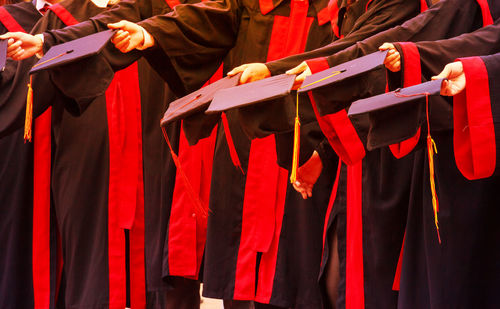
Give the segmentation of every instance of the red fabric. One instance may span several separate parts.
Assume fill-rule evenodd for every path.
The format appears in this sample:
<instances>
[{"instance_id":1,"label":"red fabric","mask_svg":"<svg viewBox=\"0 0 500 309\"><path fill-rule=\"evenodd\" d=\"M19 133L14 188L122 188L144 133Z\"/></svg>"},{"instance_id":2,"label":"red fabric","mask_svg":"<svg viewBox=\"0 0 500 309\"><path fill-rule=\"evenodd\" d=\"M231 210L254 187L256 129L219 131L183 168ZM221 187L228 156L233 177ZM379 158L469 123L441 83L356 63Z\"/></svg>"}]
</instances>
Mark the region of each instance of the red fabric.
<instances>
[{"instance_id":1,"label":"red fabric","mask_svg":"<svg viewBox=\"0 0 500 309\"><path fill-rule=\"evenodd\" d=\"M456 164L461 173L469 180L490 177L496 169L496 152L495 131L492 116L488 75L485 64L480 57L473 57L469 58L458 59L462 62L467 82L466 89L454 97L454 148Z\"/></svg>"},{"instance_id":2,"label":"red fabric","mask_svg":"<svg viewBox=\"0 0 500 309\"><path fill-rule=\"evenodd\" d=\"M346 309L360 309L364 308L364 282L362 228L362 161L353 165L347 167L347 206L346 239L346 298L345 303Z\"/></svg>"},{"instance_id":3,"label":"red fabric","mask_svg":"<svg viewBox=\"0 0 500 309\"><path fill-rule=\"evenodd\" d=\"M5 27L9 32L26 32L19 24L3 6L0 6L0 21Z\"/></svg>"},{"instance_id":4,"label":"red fabric","mask_svg":"<svg viewBox=\"0 0 500 309\"><path fill-rule=\"evenodd\" d=\"M359 138L355 129L347 116L347 112L343 110L336 113L323 116L320 115L313 96L310 92L309 97L318 122L323 133L327 138L330 144L339 156L341 160L348 164L354 164L361 160L365 155L364 146ZM312 72L315 73L326 69L329 67L325 58L315 58L317 59L308 60L307 63Z\"/></svg>"},{"instance_id":5,"label":"red fabric","mask_svg":"<svg viewBox=\"0 0 500 309\"><path fill-rule=\"evenodd\" d=\"M483 27L493 24L493 17L492 17L488 2L487 0L477 0L479 6L480 6L482 14L483 20Z\"/></svg>"},{"instance_id":6,"label":"red fabric","mask_svg":"<svg viewBox=\"0 0 500 309\"><path fill-rule=\"evenodd\" d=\"M125 302L125 283L126 278L124 229L131 230L130 238L131 254L131 275L136 276L135 281L131 281L131 299L135 300L136 306L140 308L145 306L144 250L140 251L140 248L144 249L144 198L143 193L141 107L137 62L116 74L106 93L109 140L109 164L108 225L109 237L108 241L109 253L109 284L110 304L120 306Z\"/></svg>"},{"instance_id":7,"label":"red fabric","mask_svg":"<svg viewBox=\"0 0 500 309\"><path fill-rule=\"evenodd\" d=\"M366 5L365 11L368 11L369 6L373 1L374 0L369 0ZM426 0L421 0L424 1Z\"/></svg>"},{"instance_id":8,"label":"red fabric","mask_svg":"<svg viewBox=\"0 0 500 309\"><path fill-rule=\"evenodd\" d=\"M332 30L336 37L339 38L341 37L340 32L340 30L338 24L338 15L339 11L338 2L337 0L330 0L328 6L328 10L332 28Z\"/></svg>"},{"instance_id":9,"label":"red fabric","mask_svg":"<svg viewBox=\"0 0 500 309\"><path fill-rule=\"evenodd\" d=\"M420 11L423 12L427 10L428 8L428 6L426 0L420 0Z\"/></svg>"},{"instance_id":10,"label":"red fabric","mask_svg":"<svg viewBox=\"0 0 500 309\"><path fill-rule=\"evenodd\" d=\"M165 0L170 8L173 9L178 5L181 4L179 0Z\"/></svg>"},{"instance_id":11,"label":"red fabric","mask_svg":"<svg viewBox=\"0 0 500 309\"><path fill-rule=\"evenodd\" d=\"M402 49L403 56L402 63L404 65L403 74L404 81L403 83L403 87L407 87L419 84L421 83L421 70L420 55L418 49L414 43L408 42L401 42L400 45ZM399 159L407 155L414 149L418 142L420 137L421 132L420 127L414 136L406 140L396 144L390 145L389 147L394 156Z\"/></svg>"},{"instance_id":12,"label":"red fabric","mask_svg":"<svg viewBox=\"0 0 500 309\"><path fill-rule=\"evenodd\" d=\"M68 10L58 3L55 4L50 6L49 9L52 10L65 25L68 26L74 25L79 23L71 14Z\"/></svg>"},{"instance_id":13,"label":"red fabric","mask_svg":"<svg viewBox=\"0 0 500 309\"><path fill-rule=\"evenodd\" d=\"M225 111L221 114L221 118L223 126L224 132L227 142L231 159L234 166L237 167L244 173L240 162L238 154L234 145L234 143L229 127L229 125Z\"/></svg>"},{"instance_id":14,"label":"red fabric","mask_svg":"<svg viewBox=\"0 0 500 309\"><path fill-rule=\"evenodd\" d=\"M183 176L179 167L177 168L168 229L168 252L169 274L193 279L197 279L203 255L206 238L207 217L196 213L197 204L192 198L198 198L203 208L209 205L209 199L213 157L217 132L216 126L210 136L199 141L196 145L190 146L186 138L181 126L178 161L182 169ZM217 71L205 85L215 82L223 77L222 64ZM186 188L186 178L191 189ZM189 196L193 194L197 197Z\"/></svg>"},{"instance_id":15,"label":"red fabric","mask_svg":"<svg viewBox=\"0 0 500 309\"><path fill-rule=\"evenodd\" d=\"M286 192L288 181L288 172L281 168L280 178L278 184L278 188L277 205L275 219L275 232L269 250L262 255L259 267L259 270L257 290L255 301L262 303L269 303L272 294L275 275L278 252L279 241L281 233L283 219L285 206Z\"/></svg>"},{"instance_id":16,"label":"red fabric","mask_svg":"<svg viewBox=\"0 0 500 309\"><path fill-rule=\"evenodd\" d=\"M318 122L323 133L327 138L331 146L342 161L349 165L355 164L363 159L365 155L365 149L356 131L348 117L346 111L342 110L336 113L323 116L320 116L312 95L309 95Z\"/></svg>"},{"instance_id":17,"label":"red fabric","mask_svg":"<svg viewBox=\"0 0 500 309\"><path fill-rule=\"evenodd\" d=\"M288 172L277 165L275 137L272 135L262 139L254 139L251 143L247 172L243 205L243 212L241 238L236 268L234 298L240 300L252 300L257 297L263 302L268 302L272 291L277 253L288 178ZM292 0L291 5L290 17L280 16L275 16L268 52L267 62L302 52L305 48L309 31L313 18L307 16L309 2L302 0ZM255 294L255 280L256 258L257 252L263 252L260 266L258 295ZM260 0L262 12L266 10L265 5L271 5L270 1Z\"/></svg>"},{"instance_id":18,"label":"red fabric","mask_svg":"<svg viewBox=\"0 0 500 309\"><path fill-rule=\"evenodd\" d=\"M332 188L332 190L327 208L324 225L323 232L323 239L322 256L322 260L321 264L323 264L323 259L326 240L328 228L328 225L331 214L336 197L336 196L338 189L339 182L341 169L342 165L342 161L340 159L339 161L337 171L334 184Z\"/></svg>"},{"instance_id":19,"label":"red fabric","mask_svg":"<svg viewBox=\"0 0 500 309\"><path fill-rule=\"evenodd\" d=\"M400 282L402 266L404 249L406 234L406 232L405 232L399 257L394 280L392 289L395 291L399 291L400 289Z\"/></svg>"},{"instance_id":20,"label":"red fabric","mask_svg":"<svg viewBox=\"0 0 500 309\"><path fill-rule=\"evenodd\" d=\"M321 26L329 22L330 22L330 18L329 9L330 8L326 7L325 8L319 11L317 15L318 23L319 26Z\"/></svg>"},{"instance_id":21,"label":"red fabric","mask_svg":"<svg viewBox=\"0 0 500 309\"><path fill-rule=\"evenodd\" d=\"M273 2L273 0L259 0L259 3L261 11L262 14L265 15L271 11L275 8L275 6Z\"/></svg>"},{"instance_id":22,"label":"red fabric","mask_svg":"<svg viewBox=\"0 0 500 309\"><path fill-rule=\"evenodd\" d=\"M50 308L50 205L50 189L51 167L51 108L35 119L34 142L34 163L33 220L33 276L34 298L35 308Z\"/></svg>"}]
</instances>

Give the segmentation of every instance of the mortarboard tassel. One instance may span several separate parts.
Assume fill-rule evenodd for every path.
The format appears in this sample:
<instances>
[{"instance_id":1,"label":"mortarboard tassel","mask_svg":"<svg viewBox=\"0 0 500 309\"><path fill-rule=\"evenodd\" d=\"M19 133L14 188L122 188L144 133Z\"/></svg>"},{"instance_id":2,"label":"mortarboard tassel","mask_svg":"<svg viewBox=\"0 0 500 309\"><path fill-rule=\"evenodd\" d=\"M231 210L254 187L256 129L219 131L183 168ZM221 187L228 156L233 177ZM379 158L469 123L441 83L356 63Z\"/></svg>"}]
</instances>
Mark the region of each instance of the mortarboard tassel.
<instances>
[{"instance_id":1,"label":"mortarboard tassel","mask_svg":"<svg viewBox=\"0 0 500 309\"><path fill-rule=\"evenodd\" d=\"M437 235L439 243L441 244L441 240L440 236L438 219L439 205L435 183L435 176L434 155L437 154L437 148L435 142L431 136L430 132L429 109L429 93L420 93L409 95L404 95L399 93L397 89L394 93L396 97L408 97L424 95L426 96L426 108L427 130L427 148L429 164L429 168L430 186L432 198L432 202L434 218L434 222L436 227Z\"/></svg>"},{"instance_id":2,"label":"mortarboard tassel","mask_svg":"<svg viewBox=\"0 0 500 309\"><path fill-rule=\"evenodd\" d=\"M296 108L296 114L294 128L294 138L293 153L292 168L291 173L290 180L292 184L296 182L297 178L297 174L299 161L300 139L300 129L299 106L299 95L297 91Z\"/></svg>"},{"instance_id":3,"label":"mortarboard tassel","mask_svg":"<svg viewBox=\"0 0 500 309\"><path fill-rule=\"evenodd\" d=\"M299 94L297 90L296 105L296 114L294 128L294 138L293 153L292 168L290 178L292 185L297 180L297 176L299 160L300 144L300 129L301 123L300 125L299 110ZM302 86L298 90L302 89L323 81L333 77L345 72L345 69L340 71L336 71L329 75L321 79L309 84Z\"/></svg>"},{"instance_id":4,"label":"mortarboard tassel","mask_svg":"<svg viewBox=\"0 0 500 309\"><path fill-rule=\"evenodd\" d=\"M180 174L187 189L188 193L195 205L195 212L202 216L202 218L206 218L208 214L207 215L207 211L199 197L195 192L189 180L183 170L180 162L178 157L173 150L167 133L165 127L162 127L162 131L169 148L175 165Z\"/></svg>"},{"instance_id":5,"label":"mortarboard tassel","mask_svg":"<svg viewBox=\"0 0 500 309\"><path fill-rule=\"evenodd\" d=\"M434 221L436 228L439 243L441 244L441 240L440 236L438 220L439 203L436 191L435 180L434 155L436 153L437 155L437 149L435 141L432 138L430 133L429 112L429 106L428 93L426 96L426 107L427 129L427 145L429 165L430 187L431 189L433 210L434 216Z\"/></svg>"},{"instance_id":6,"label":"mortarboard tassel","mask_svg":"<svg viewBox=\"0 0 500 309\"><path fill-rule=\"evenodd\" d=\"M32 140L32 130L33 108L33 95L32 82L32 78L30 75L30 83L26 86L28 86L27 100L26 109L25 123L24 132L24 141L27 142L25 141L31 142Z\"/></svg>"}]
</instances>

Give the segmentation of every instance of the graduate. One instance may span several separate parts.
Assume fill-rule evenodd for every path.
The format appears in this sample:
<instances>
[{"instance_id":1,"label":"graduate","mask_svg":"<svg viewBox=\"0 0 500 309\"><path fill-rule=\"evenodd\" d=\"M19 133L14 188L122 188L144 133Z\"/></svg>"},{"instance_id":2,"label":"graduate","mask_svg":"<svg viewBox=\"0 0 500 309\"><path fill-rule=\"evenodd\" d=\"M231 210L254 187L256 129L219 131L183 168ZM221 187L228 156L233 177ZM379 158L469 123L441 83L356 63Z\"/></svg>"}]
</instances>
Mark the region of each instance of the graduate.
<instances>
[{"instance_id":1,"label":"graduate","mask_svg":"<svg viewBox=\"0 0 500 309\"><path fill-rule=\"evenodd\" d=\"M62 235L65 267L60 306L70 306L79 307L89 303L104 304L109 302L108 297L114 300L110 306L124 307L127 302L135 307L162 308L166 306L193 308L199 307L199 284L184 281L174 282L175 289L167 293L168 285L162 280L163 254L168 218L168 206L172 195L175 170L162 140L162 133L158 126L161 113L173 97L160 78L143 61L137 66L134 62L138 57L133 54L126 56L115 50L116 56L112 57L113 47L107 56L115 61L110 65L116 70L132 65L117 75L127 74L119 81L115 79L108 90L111 79L108 74L99 80L86 79L86 84L92 90L70 87L63 87L68 93L61 94L45 80L37 74L33 82L35 97L34 115L38 115L48 105L43 98L53 104L54 163L52 169L52 189L54 193L54 202ZM81 3L66 1L51 12L35 31L62 27L66 23L76 23L105 10L90 2ZM116 206L124 209L128 206L135 207L131 232L125 231L121 219L131 212L116 211ZM137 148L128 148L122 157L129 161L117 162L116 137L126 139L127 144ZM160 14L171 9L162 0L152 7ZM112 119L124 119L128 132L123 132ZM117 170L122 164L127 167L124 174ZM124 102L133 113L124 113ZM129 260L131 267L129 273L125 267ZM76 75L66 80L74 83ZM179 126L168 129L178 132ZM131 291L130 295L125 294L129 285ZM149 103L141 108L140 101ZM96 99L93 91L101 93ZM21 63L24 68L32 65ZM76 157L84 159L76 163ZM127 280L126 275L130 275L131 281ZM66 95L76 100L68 100ZM88 217L93 222L90 226ZM88 249L81 251L82 246Z\"/></svg>"},{"instance_id":2,"label":"graduate","mask_svg":"<svg viewBox=\"0 0 500 309\"><path fill-rule=\"evenodd\" d=\"M447 102L453 110L446 113L442 112L425 120L426 111L417 105L406 109L407 113L416 114L415 118L424 117L421 122L422 134L427 135L427 127L432 131L428 134L435 143L437 151L432 160L426 158L424 165L426 169L422 179L421 196L416 198L410 208L402 266L399 305L403 308L417 308L438 306L467 307L480 305L485 308L497 308L499 300L494 290L498 283L500 249L492 237L499 234L493 218L500 199L494 188L498 187L496 168L497 136L496 132L495 89L493 85L498 71L498 55L480 57L473 55L493 54L498 52L498 21L491 26L447 40L418 42L409 46L398 43L382 46L397 50L392 59L387 62L388 69L399 74L399 79L412 78L410 62L421 64L421 73L417 76L423 80L433 79L450 78L443 82L441 93L448 96L453 95L453 102L439 98L429 100L429 114L438 101ZM404 126L397 121L385 121L384 126L391 131ZM381 127L381 113L370 115L376 126ZM442 122L452 122L447 130L439 126L439 118ZM458 61L448 65L439 73L445 63L455 60ZM417 130L412 123L407 123L412 129ZM395 111L387 110L391 115Z\"/></svg>"},{"instance_id":3,"label":"graduate","mask_svg":"<svg viewBox=\"0 0 500 309\"><path fill-rule=\"evenodd\" d=\"M208 296L226 299L254 300L284 306L321 306L319 289L316 283L317 269L321 253L321 223L333 179L325 179L325 194L316 194L318 209L303 206L289 207L290 211L305 211L309 213L307 221L311 228L291 229L294 220L307 218L299 215L287 215L291 222L283 221L285 199L300 201L300 197L290 188L286 197L288 173L276 164L274 137L258 142L250 156L251 143L239 127L237 113L228 117L228 124L237 152L228 150L223 127L219 126L219 136L214 158L216 174L212 181L212 187L220 191L212 191L204 276L204 293ZM162 37L154 40L162 47L134 46L144 49L144 54L173 89L183 93L201 86L197 81L210 78L224 58L225 71L244 62L269 60L307 49L316 48L332 40L329 18L317 18L319 12L326 8L326 2L316 2L304 6L304 2L284 2L277 5L273 3L236 3L232 1L215 1L196 5L177 6L173 14L154 17L143 22L150 25L148 32ZM118 16L124 12L117 9L89 22L57 32L44 33L45 47L72 37L94 32L107 26L106 18L114 14ZM35 39L35 48L26 49L19 45L13 45L11 55L15 58L23 58L41 47L39 39ZM291 244L279 243L283 229L296 231L297 238L287 236ZM244 38L246 31L236 32L241 21L240 29L256 27L252 32L254 39ZM258 204L263 209L261 221L252 215ZM124 1L123 6L131 11L144 9ZM238 156L245 174L238 168L230 166L236 161L235 152ZM260 183L246 183L248 173ZM257 291L255 292L257 264L260 260ZM294 34L286 37L277 34L284 32L281 27ZM249 156L258 158L248 168L247 161ZM265 17L266 23L253 22ZM257 154L261 152L270 154L266 157ZM303 44L295 44L298 36ZM246 53L248 49L261 53ZM176 32L165 36L164 31ZM265 194L259 194L264 189L270 191ZM267 200L267 196L275 196L275 199ZM294 250L299 253L290 253L285 250ZM291 6L294 14L288 14ZM211 129L203 129L205 135ZM272 44L268 52L269 39ZM304 252L312 253L305 257ZM199 31L205 31L201 37ZM275 176L270 177L271 170ZM260 240L254 244L253 239ZM248 21L247 14L252 16ZM266 162L258 162L262 158Z\"/></svg>"},{"instance_id":4,"label":"graduate","mask_svg":"<svg viewBox=\"0 0 500 309\"><path fill-rule=\"evenodd\" d=\"M0 227L1 232L0 249L3 253L0 262L0 269L2 269L2 284L0 284L0 308L34 308L36 302L39 306L41 299L39 293L35 299L34 285L37 292L48 291L43 297L54 302L55 285L51 284L40 277L34 277L33 266L33 252L34 238L32 226L33 216L33 144L25 144L23 140L23 130L19 129L0 138L0 163L0 188L1 212L3 216ZM34 2L21 2L14 4L8 4L0 8L0 33L5 33L9 31L17 31L30 32L34 25L42 16L39 10L44 3L38 3L38 9ZM12 80L15 74L16 63L7 59L6 67L0 74L2 84ZM48 279L55 277L55 260L50 258L48 268ZM48 245L55 249L55 237L50 237ZM49 284L39 289L38 284ZM51 272L50 266L51 262L53 267Z\"/></svg>"}]
</instances>

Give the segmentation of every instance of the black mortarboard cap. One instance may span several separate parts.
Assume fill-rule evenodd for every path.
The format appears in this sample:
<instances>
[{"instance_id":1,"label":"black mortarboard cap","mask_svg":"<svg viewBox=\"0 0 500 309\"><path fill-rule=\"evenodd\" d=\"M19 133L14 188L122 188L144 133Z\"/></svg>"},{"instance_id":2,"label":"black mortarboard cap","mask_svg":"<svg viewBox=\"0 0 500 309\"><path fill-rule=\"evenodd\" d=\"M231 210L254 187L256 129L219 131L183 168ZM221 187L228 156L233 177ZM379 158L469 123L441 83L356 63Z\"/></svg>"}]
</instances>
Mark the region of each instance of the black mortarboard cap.
<instances>
[{"instance_id":1,"label":"black mortarboard cap","mask_svg":"<svg viewBox=\"0 0 500 309\"><path fill-rule=\"evenodd\" d=\"M304 81L302 87L298 90L299 93L306 92L319 88L331 85L345 80L374 70L382 67L388 51L379 51L353 60L352 60L328 69L308 76Z\"/></svg>"},{"instance_id":2,"label":"black mortarboard cap","mask_svg":"<svg viewBox=\"0 0 500 309\"><path fill-rule=\"evenodd\" d=\"M6 40L0 40L0 72L4 70L5 69L7 54L8 41Z\"/></svg>"},{"instance_id":3,"label":"black mortarboard cap","mask_svg":"<svg viewBox=\"0 0 500 309\"><path fill-rule=\"evenodd\" d=\"M391 92L356 101L350 106L348 114L350 116L367 113L392 107L405 103L413 103L418 101L428 95L436 95L440 93L442 83L444 79L438 79L413 86L396 90Z\"/></svg>"},{"instance_id":4,"label":"black mortarboard cap","mask_svg":"<svg viewBox=\"0 0 500 309\"><path fill-rule=\"evenodd\" d=\"M234 76L229 76L221 79L200 89L174 101L170 104L161 121L161 125L164 126L174 121L188 117L197 113L205 111L213 99L215 94L222 89L233 87L238 84L241 73Z\"/></svg>"},{"instance_id":5,"label":"black mortarboard cap","mask_svg":"<svg viewBox=\"0 0 500 309\"><path fill-rule=\"evenodd\" d=\"M213 100L206 112L207 113L214 113L241 107L249 106L258 103L277 99L288 95L291 91L296 76L292 75L282 74L243 85L218 91L215 95Z\"/></svg>"},{"instance_id":6,"label":"black mortarboard cap","mask_svg":"<svg viewBox=\"0 0 500 309\"><path fill-rule=\"evenodd\" d=\"M51 47L47 52L33 67L30 72L30 74L55 67L89 57L100 52L112 37L115 31L113 30L107 30L87 36Z\"/></svg>"}]
</instances>

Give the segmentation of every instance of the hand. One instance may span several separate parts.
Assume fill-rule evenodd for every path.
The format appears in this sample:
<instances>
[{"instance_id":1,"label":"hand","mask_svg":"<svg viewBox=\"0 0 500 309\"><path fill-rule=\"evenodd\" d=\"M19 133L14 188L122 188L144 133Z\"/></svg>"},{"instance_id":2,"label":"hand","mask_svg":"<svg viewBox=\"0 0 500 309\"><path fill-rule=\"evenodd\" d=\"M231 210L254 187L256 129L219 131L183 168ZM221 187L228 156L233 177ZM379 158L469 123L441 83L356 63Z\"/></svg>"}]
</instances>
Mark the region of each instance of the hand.
<instances>
[{"instance_id":1,"label":"hand","mask_svg":"<svg viewBox=\"0 0 500 309\"><path fill-rule=\"evenodd\" d=\"M304 81L306 77L312 75L312 71L311 70L306 62L303 62L294 68L287 71L286 74L293 75L298 75L295 79L294 84L292 89L295 90L299 89Z\"/></svg>"},{"instance_id":2,"label":"hand","mask_svg":"<svg viewBox=\"0 0 500 309\"><path fill-rule=\"evenodd\" d=\"M312 191L314 186L322 171L323 165L320 156L315 150L310 159L304 164L298 168L297 175L297 180L292 184L295 190L301 194L303 199L307 199L307 198L312 196Z\"/></svg>"},{"instance_id":3,"label":"hand","mask_svg":"<svg viewBox=\"0 0 500 309\"><path fill-rule=\"evenodd\" d=\"M387 55L384 61L384 65L385 65L387 69L393 72L399 72L401 69L401 58L400 54L392 43L384 43L383 45L379 47L379 50L383 51L385 50L389 50Z\"/></svg>"},{"instance_id":4,"label":"hand","mask_svg":"<svg viewBox=\"0 0 500 309\"><path fill-rule=\"evenodd\" d=\"M38 53L42 52L43 48L43 43L41 39L35 36L28 34L20 32L10 32L0 36L0 39L8 39L8 43L7 56L15 60L22 60L33 56Z\"/></svg>"},{"instance_id":5,"label":"hand","mask_svg":"<svg viewBox=\"0 0 500 309\"><path fill-rule=\"evenodd\" d=\"M239 84L243 84L260 80L271 76L271 73L265 64L261 63L251 63L249 64L245 64L237 67L230 71L227 75L229 76L233 76L241 72L243 72L240 77Z\"/></svg>"},{"instance_id":6,"label":"hand","mask_svg":"<svg viewBox=\"0 0 500 309\"><path fill-rule=\"evenodd\" d=\"M144 42L144 34L141 26L131 22L124 20L117 23L108 24L108 28L113 29L119 29L115 34L111 40L114 45L118 49L123 53L129 52L139 47L143 46Z\"/></svg>"},{"instance_id":7,"label":"hand","mask_svg":"<svg viewBox=\"0 0 500 309\"><path fill-rule=\"evenodd\" d=\"M447 64L443 70L439 75L432 77L432 81L433 80L445 78L448 80L444 80L441 87L441 95L448 96L453 96L460 93L465 89L466 85L466 80L463 68L462 62L458 61L451 63Z\"/></svg>"}]
</instances>

